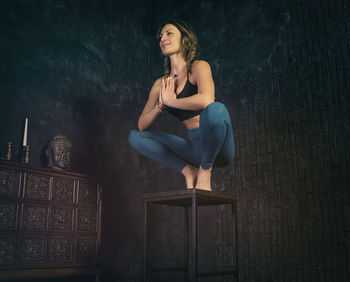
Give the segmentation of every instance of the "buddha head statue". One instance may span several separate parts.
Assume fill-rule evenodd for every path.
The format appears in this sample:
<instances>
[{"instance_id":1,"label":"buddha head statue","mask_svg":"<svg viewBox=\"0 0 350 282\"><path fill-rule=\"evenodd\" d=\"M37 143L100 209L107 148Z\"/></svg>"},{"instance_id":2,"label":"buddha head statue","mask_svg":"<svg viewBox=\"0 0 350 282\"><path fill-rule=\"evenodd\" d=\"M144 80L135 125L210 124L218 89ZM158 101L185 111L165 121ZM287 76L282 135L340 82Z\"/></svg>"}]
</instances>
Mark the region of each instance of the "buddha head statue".
<instances>
[{"instance_id":1,"label":"buddha head statue","mask_svg":"<svg viewBox=\"0 0 350 282\"><path fill-rule=\"evenodd\" d=\"M66 136L60 134L56 136L49 140L46 146L45 151L47 162L48 167L61 170L64 169L68 169L70 168L71 156L73 147L71 142L70 142Z\"/></svg>"}]
</instances>

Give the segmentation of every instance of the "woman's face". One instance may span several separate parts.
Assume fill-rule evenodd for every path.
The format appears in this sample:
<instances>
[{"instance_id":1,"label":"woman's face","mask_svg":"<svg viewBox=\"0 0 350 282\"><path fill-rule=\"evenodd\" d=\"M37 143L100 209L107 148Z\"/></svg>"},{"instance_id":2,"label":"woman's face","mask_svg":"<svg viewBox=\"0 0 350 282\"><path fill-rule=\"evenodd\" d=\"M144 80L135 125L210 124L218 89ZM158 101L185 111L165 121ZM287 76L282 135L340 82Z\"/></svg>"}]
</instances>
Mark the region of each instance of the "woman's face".
<instances>
[{"instance_id":1,"label":"woman's face","mask_svg":"<svg viewBox=\"0 0 350 282\"><path fill-rule=\"evenodd\" d=\"M159 37L160 39L159 44L164 56L169 56L176 53L180 52L181 42L181 33L177 28L177 27L171 24L166 24L162 29Z\"/></svg>"}]
</instances>

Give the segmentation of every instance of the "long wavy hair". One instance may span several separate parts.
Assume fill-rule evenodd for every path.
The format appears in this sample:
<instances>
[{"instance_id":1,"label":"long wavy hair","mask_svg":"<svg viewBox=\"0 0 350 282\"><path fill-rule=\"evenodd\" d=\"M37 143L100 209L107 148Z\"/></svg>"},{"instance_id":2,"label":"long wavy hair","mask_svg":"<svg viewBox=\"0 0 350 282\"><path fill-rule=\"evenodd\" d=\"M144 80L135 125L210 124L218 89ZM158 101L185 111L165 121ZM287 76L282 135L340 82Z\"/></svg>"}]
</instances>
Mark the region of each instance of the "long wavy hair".
<instances>
[{"instance_id":1,"label":"long wavy hair","mask_svg":"<svg viewBox=\"0 0 350 282\"><path fill-rule=\"evenodd\" d=\"M158 43L160 40L160 33L163 27L167 24L171 24L175 26L179 30L181 34L181 38L180 51L184 58L187 65L187 71L191 74L191 68L193 63L199 56L199 46L197 37L194 32L190 25L181 20L171 20L164 23L159 27L157 36L158 38ZM169 75L171 71L170 57L166 56L164 60L164 75Z\"/></svg>"}]
</instances>

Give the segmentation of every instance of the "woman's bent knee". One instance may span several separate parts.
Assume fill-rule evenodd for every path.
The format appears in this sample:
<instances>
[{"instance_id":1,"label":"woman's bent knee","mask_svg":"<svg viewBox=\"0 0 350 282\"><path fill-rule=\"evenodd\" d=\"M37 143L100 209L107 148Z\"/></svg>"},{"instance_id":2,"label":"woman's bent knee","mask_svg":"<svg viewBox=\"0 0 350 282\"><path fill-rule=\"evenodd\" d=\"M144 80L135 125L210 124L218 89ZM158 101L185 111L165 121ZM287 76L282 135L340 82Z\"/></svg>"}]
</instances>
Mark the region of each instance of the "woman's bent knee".
<instances>
[{"instance_id":1,"label":"woman's bent knee","mask_svg":"<svg viewBox=\"0 0 350 282\"><path fill-rule=\"evenodd\" d=\"M226 110L226 106L223 103L219 102L212 102L214 103L210 103L204 110L204 111L208 111L209 113L212 112L221 112Z\"/></svg>"},{"instance_id":2,"label":"woman's bent knee","mask_svg":"<svg viewBox=\"0 0 350 282\"><path fill-rule=\"evenodd\" d=\"M141 132L137 130L133 130L129 133L128 140L129 144L134 148L137 147L138 142L140 138L140 134Z\"/></svg>"},{"instance_id":3,"label":"woman's bent knee","mask_svg":"<svg viewBox=\"0 0 350 282\"><path fill-rule=\"evenodd\" d=\"M200 119L201 117L201 121L205 121L208 125L212 125L214 126L222 124L223 122L227 117L228 112L224 104L220 102L214 102L210 104L209 104L201 114Z\"/></svg>"}]
</instances>

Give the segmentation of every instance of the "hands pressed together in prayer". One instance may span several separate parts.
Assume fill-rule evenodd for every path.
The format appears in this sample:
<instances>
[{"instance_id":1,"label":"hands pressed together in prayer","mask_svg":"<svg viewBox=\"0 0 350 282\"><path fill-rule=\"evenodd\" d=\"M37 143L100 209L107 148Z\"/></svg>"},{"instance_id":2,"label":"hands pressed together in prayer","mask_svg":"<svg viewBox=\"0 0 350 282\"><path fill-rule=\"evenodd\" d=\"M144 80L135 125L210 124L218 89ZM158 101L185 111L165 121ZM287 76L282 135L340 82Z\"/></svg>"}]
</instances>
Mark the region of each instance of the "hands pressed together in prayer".
<instances>
[{"instance_id":1,"label":"hands pressed together in prayer","mask_svg":"<svg viewBox=\"0 0 350 282\"><path fill-rule=\"evenodd\" d=\"M162 113L167 105L167 102L170 100L176 99L175 86L175 81L174 77L170 76L162 79L161 82L159 94L159 100L157 106L160 110Z\"/></svg>"}]
</instances>

